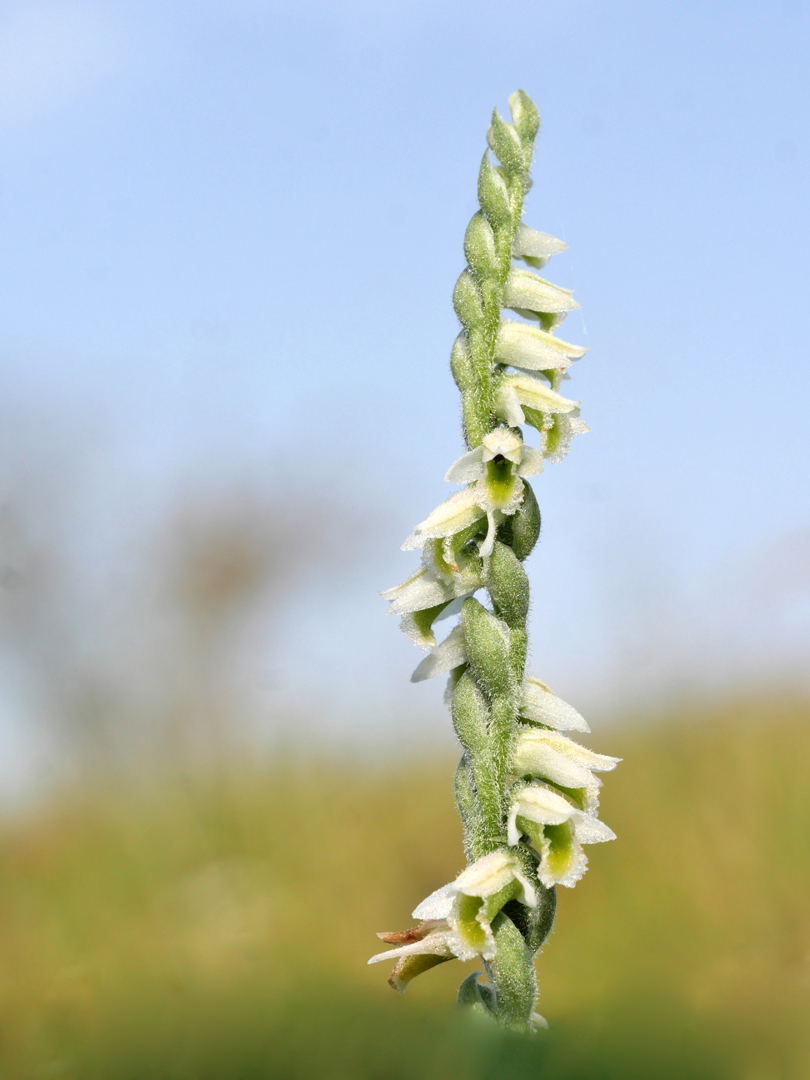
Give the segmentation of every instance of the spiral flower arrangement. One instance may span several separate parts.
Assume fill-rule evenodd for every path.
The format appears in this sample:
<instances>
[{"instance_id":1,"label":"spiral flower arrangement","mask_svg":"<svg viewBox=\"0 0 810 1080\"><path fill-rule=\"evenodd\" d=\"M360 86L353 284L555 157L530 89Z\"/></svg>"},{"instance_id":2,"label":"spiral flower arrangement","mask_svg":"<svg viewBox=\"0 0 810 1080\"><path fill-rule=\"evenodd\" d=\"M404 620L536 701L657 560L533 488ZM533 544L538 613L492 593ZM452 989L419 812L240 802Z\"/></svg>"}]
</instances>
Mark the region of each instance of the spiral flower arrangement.
<instances>
[{"instance_id":1,"label":"spiral flower arrangement","mask_svg":"<svg viewBox=\"0 0 810 1080\"><path fill-rule=\"evenodd\" d=\"M459 1000L512 1029L529 1030L546 1023L535 1011L537 991L533 960L553 926L556 885L574 886L588 865L581 845L614 839L614 833L598 819L599 772L613 769L619 759L590 752L562 732L590 730L582 717L539 680L526 674L529 580L522 564L538 541L542 518L528 478L540 474L546 461L562 460L575 434L590 430L580 418L579 403L559 394L568 367L587 351L556 336L554 330L577 304L570 293L534 273L566 244L521 222L539 116L532 100L520 89L510 97L511 124L494 111L478 180L479 211L472 217L463 242L467 263L454 288L453 303L462 328L451 350L451 370L461 394L466 453L450 466L445 479L463 486L417 526L402 548L423 550L420 570L384 595L406 634L428 652L412 676L415 682L449 672L447 699L463 753L455 777L456 803L462 819L468 865L454 881L437 890L414 909L417 927L377 936L393 947L368 961L396 961L389 983L401 993L415 976L452 959L481 959L485 974L475 971L460 985ZM440 644L433 633L437 620L459 613L459 621ZM536 429L537 448L524 443L523 426ZM489 608L473 595L481 589L489 595ZM521 318L502 318L504 308Z\"/></svg>"}]
</instances>

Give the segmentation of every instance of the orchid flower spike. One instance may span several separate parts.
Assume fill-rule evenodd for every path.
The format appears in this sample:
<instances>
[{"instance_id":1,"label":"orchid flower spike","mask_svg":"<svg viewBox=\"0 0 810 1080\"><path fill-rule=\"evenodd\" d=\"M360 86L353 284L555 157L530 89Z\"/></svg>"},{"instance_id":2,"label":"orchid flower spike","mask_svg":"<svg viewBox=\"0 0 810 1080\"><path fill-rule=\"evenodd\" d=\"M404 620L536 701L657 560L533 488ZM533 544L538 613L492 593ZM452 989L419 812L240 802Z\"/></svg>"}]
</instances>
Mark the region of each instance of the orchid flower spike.
<instances>
[{"instance_id":1,"label":"orchid flower spike","mask_svg":"<svg viewBox=\"0 0 810 1080\"><path fill-rule=\"evenodd\" d=\"M409 981L419 973L447 959L471 960L478 956L493 961L497 952L492 926L493 919L510 900L517 898L525 905L532 908L537 905L537 896L534 886L524 872L520 861L516 856L503 851L495 851L481 858L468 867L451 883L435 891L414 910L413 917L424 921L412 930L390 934L377 934L381 939L398 947L371 957L369 964L396 958L397 963L389 981L399 992L403 992Z\"/></svg>"},{"instance_id":2,"label":"orchid flower spike","mask_svg":"<svg viewBox=\"0 0 810 1080\"><path fill-rule=\"evenodd\" d=\"M537 1012L534 958L553 926L557 885L574 886L588 865L582 845L614 839L612 831L597 818L601 772L613 769L619 759L591 752L563 732L589 732L583 716L525 670L528 645L529 582L523 563L540 538L540 510L529 480L568 454L574 435L590 430L580 416L580 402L559 393L572 365L583 357L587 349L556 336L555 329L578 305L570 292L535 273L567 245L521 221L539 116L532 100L520 89L509 98L511 122L494 110L478 178L479 211L470 220L463 243L467 264L456 282L452 301L462 328L451 349L450 367L461 397L465 451L448 469L444 479L461 487L418 524L402 546L405 551L421 549L421 566L401 584L382 593L407 636L428 653L411 676L415 682L449 673L446 699L463 753L454 779L468 865L455 880L434 892L412 912L419 924L406 931L378 934L391 947L368 962L395 961L390 984L401 993L415 976L451 959L481 959L486 981L476 971L462 982L458 1000L509 1028L528 1032L547 1025ZM435 629L445 618L459 617L440 642ZM534 428L533 445L526 443L523 428Z\"/></svg>"}]
</instances>

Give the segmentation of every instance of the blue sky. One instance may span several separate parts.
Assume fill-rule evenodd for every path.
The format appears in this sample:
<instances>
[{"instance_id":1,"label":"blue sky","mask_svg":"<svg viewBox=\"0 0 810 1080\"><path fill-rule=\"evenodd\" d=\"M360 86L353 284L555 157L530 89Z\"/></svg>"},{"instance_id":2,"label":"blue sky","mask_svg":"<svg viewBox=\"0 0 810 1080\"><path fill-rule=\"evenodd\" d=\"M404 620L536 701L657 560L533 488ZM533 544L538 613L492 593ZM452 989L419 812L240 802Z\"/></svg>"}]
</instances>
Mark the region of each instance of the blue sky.
<instances>
[{"instance_id":1,"label":"blue sky","mask_svg":"<svg viewBox=\"0 0 810 1080\"><path fill-rule=\"evenodd\" d=\"M457 328L450 301L491 108L520 85L537 101L543 120L525 220L571 245L547 270L551 279L574 289L583 310L566 323L566 337L591 346L567 387L594 430L535 485L544 513L544 541L533 560L536 673L578 703L620 698L802 670L810 641L810 441L803 405L810 387L805 325L810 266L807 193L810 14L802 2L384 3L185 2L6 3L0 9L0 340L6 487L25 460L57 474L67 456L77 458L73 542L108 563L187 487L203 491L248 475L272 492L279 477L333 488L368 522L360 563L292 612L290 643L277 660L293 698L306 682L313 709L338 696L347 715L373 691L383 711L434 708L438 694L403 681L419 657L384 616L376 591L406 577L414 558L397 551L401 540L447 492L442 473L461 451L457 396L446 363ZM302 678L307 654L321 676Z\"/></svg>"}]
</instances>

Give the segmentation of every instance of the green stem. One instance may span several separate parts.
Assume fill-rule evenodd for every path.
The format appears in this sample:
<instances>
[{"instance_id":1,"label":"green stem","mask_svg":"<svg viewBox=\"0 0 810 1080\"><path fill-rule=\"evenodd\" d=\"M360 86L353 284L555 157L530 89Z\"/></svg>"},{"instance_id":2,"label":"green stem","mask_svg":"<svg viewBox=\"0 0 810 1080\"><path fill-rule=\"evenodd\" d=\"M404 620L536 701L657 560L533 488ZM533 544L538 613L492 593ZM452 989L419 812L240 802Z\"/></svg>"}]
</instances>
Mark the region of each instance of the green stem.
<instances>
[{"instance_id":1,"label":"green stem","mask_svg":"<svg viewBox=\"0 0 810 1080\"><path fill-rule=\"evenodd\" d=\"M506 784L510 755L516 732L527 648L528 581L519 560L529 552L514 552L514 529L508 529L510 544L497 543L486 565L487 583L495 614L490 614L476 600L466 600L461 614L470 665L455 687L453 698L453 722L465 753L456 775L456 797L464 825L467 854L474 859L506 847ZM512 247L521 217L535 125L525 141L521 165L509 167L506 192L499 173L492 171L485 156L478 188L483 215L474 216L464 241L470 265L458 281L453 303L465 330L455 344L450 363L462 396L465 437L471 449L498 425L493 413L492 380L505 284L512 264ZM503 1026L528 1029L536 995L533 961L536 933L532 934L532 948L510 917L501 911L493 923L497 946L497 957L486 966L495 990L495 1015ZM554 912L544 897L544 913ZM527 505L536 512L533 495Z\"/></svg>"}]
</instances>

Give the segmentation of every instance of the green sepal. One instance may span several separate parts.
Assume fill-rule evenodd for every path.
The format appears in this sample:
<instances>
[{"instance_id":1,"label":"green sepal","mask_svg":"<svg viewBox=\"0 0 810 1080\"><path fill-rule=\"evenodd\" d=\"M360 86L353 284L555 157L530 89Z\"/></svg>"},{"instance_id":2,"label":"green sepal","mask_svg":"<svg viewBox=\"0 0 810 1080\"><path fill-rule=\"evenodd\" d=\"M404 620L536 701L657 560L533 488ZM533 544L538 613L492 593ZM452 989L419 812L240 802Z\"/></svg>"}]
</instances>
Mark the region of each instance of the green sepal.
<instances>
[{"instance_id":1,"label":"green sepal","mask_svg":"<svg viewBox=\"0 0 810 1080\"><path fill-rule=\"evenodd\" d=\"M511 629L525 624L529 608L529 583L527 575L514 551L504 544L496 541L492 553L486 563L487 571L485 579L485 585L493 602L495 613L507 623Z\"/></svg>"},{"instance_id":2,"label":"green sepal","mask_svg":"<svg viewBox=\"0 0 810 1080\"><path fill-rule=\"evenodd\" d=\"M453 293L453 306L459 321L467 328L479 326L483 323L485 316L482 296L478 284L470 271L466 268L458 278Z\"/></svg>"},{"instance_id":3,"label":"green sepal","mask_svg":"<svg viewBox=\"0 0 810 1080\"><path fill-rule=\"evenodd\" d=\"M454 958L450 956L443 956L432 954L416 954L399 958L389 979L389 983L396 992L402 994L413 979L427 971Z\"/></svg>"},{"instance_id":4,"label":"green sepal","mask_svg":"<svg viewBox=\"0 0 810 1080\"><path fill-rule=\"evenodd\" d=\"M478 197L481 208L495 230L512 225L512 207L508 189L502 177L490 162L488 152L485 152L480 169L478 183Z\"/></svg>"},{"instance_id":5,"label":"green sepal","mask_svg":"<svg viewBox=\"0 0 810 1080\"><path fill-rule=\"evenodd\" d=\"M482 213L478 212L472 217L466 230L464 242L464 251L469 265L479 279L484 280L490 279L497 274L498 268L494 233L491 225Z\"/></svg>"},{"instance_id":6,"label":"green sepal","mask_svg":"<svg viewBox=\"0 0 810 1080\"><path fill-rule=\"evenodd\" d=\"M490 613L475 598L467 598L462 605L462 621L469 663L477 679L490 696L509 695L511 691L509 644L508 628L503 622Z\"/></svg>"}]
</instances>

